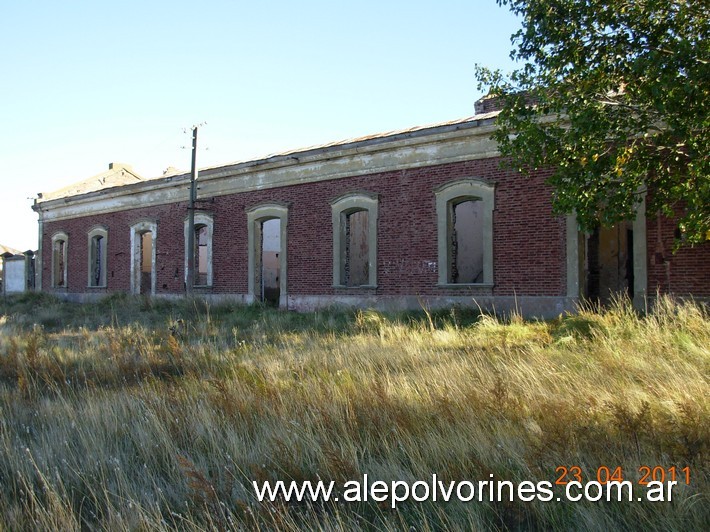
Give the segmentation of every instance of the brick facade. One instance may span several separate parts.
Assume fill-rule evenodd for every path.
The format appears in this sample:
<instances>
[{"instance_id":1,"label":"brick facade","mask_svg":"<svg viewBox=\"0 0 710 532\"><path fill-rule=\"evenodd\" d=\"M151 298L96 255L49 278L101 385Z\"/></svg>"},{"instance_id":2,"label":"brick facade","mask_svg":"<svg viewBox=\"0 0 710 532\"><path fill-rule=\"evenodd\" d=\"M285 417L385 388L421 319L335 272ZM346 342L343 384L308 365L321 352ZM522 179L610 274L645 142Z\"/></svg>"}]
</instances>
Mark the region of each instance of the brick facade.
<instances>
[{"instance_id":1,"label":"brick facade","mask_svg":"<svg viewBox=\"0 0 710 532\"><path fill-rule=\"evenodd\" d=\"M649 216L647 220L648 278L648 294L668 293L683 297L710 298L710 241L694 247L684 247L673 253L674 240L676 236L677 222L661 216Z\"/></svg>"},{"instance_id":2,"label":"brick facade","mask_svg":"<svg viewBox=\"0 0 710 532\"><path fill-rule=\"evenodd\" d=\"M247 289L247 208L266 202L281 202L289 205L288 237L288 293L305 295L362 294L361 288L332 288L332 234L330 200L345 192L363 190L377 194L380 207L378 226L378 288L365 291L378 295L460 295L462 290L475 294L479 288L437 289L437 244L434 188L446 182L467 177L480 177L496 186L496 209L494 213L494 264L495 286L490 291L492 295L532 295L563 296L565 284L565 232L563 220L551 216L550 189L544 183L544 173L528 178L501 169L497 158L368 175L223 196L198 203L214 218L213 256L214 270L213 293L245 293ZM173 294L183 292L184 264L184 222L187 211L187 201L173 204L45 223L43 253L44 289L50 290L51 247L49 241L55 232L64 231L69 239L67 292L101 292L130 291L130 226L141 219L155 219L157 223L157 293ZM108 228L108 267L106 288L87 288L88 231L97 224Z\"/></svg>"},{"instance_id":3,"label":"brick facade","mask_svg":"<svg viewBox=\"0 0 710 532\"><path fill-rule=\"evenodd\" d=\"M585 273L585 239L570 220L552 215L550 186L545 185L546 171L526 177L504 168L488 138L492 122L483 114L481 119L449 123L438 127L373 138L209 170L201 174L197 207L212 217L212 286L194 289L208 298L233 297L249 302L249 236L248 209L265 204L279 204L288 208L286 288L289 308L307 308L341 303L390 308L410 308L420 305L422 300L442 305L457 303L504 309L522 306L523 313L550 316L571 308L584 293ZM42 289L82 299L108 293L131 291L131 225L148 219L157 223L155 295L185 294L185 222L187 215L187 175L178 175L40 204ZM441 186L467 179L494 186L494 208L492 216L493 282L460 286L439 284L436 190ZM635 279L636 296L654 295L656 291L710 297L710 243L671 254L674 224L650 219L634 224L635 238L645 239L645 247L636 245L633 252L643 259ZM378 200L376 287L333 287L333 227L331 202L346 193L363 193ZM106 287L88 287L89 230L101 225L108 233ZM67 287L52 289L52 236L61 231L68 237Z\"/></svg>"}]
</instances>

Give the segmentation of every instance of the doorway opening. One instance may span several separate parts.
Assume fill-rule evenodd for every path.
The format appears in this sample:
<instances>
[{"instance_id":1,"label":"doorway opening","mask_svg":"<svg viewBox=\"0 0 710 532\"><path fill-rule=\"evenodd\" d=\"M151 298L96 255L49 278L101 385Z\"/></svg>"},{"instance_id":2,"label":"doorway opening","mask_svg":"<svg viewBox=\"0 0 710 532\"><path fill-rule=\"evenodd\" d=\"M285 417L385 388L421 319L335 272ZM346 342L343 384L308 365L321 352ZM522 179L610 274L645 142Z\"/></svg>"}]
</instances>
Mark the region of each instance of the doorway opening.
<instances>
[{"instance_id":1,"label":"doorway opening","mask_svg":"<svg viewBox=\"0 0 710 532\"><path fill-rule=\"evenodd\" d=\"M634 233L631 223L625 222L611 227L598 227L586 238L586 275L585 292L588 299L604 305L608 304L616 297L620 296L634 298Z\"/></svg>"},{"instance_id":2,"label":"doorway opening","mask_svg":"<svg viewBox=\"0 0 710 532\"><path fill-rule=\"evenodd\" d=\"M156 224L153 222L140 222L131 227L131 293L136 294L154 295L156 291Z\"/></svg>"},{"instance_id":3,"label":"doorway opening","mask_svg":"<svg viewBox=\"0 0 710 532\"><path fill-rule=\"evenodd\" d=\"M278 306L280 301L280 282L281 222L280 218L272 218L258 222L258 237L257 241L258 249L256 255L259 263L256 271L258 278L256 284L259 288L259 296L261 301L269 305Z\"/></svg>"},{"instance_id":4,"label":"doorway opening","mask_svg":"<svg viewBox=\"0 0 710 532\"><path fill-rule=\"evenodd\" d=\"M288 206L284 204L271 203L258 205L247 210L248 230L248 292L247 301L252 302L260 301L281 308L288 309L287 280L287 228Z\"/></svg>"},{"instance_id":5,"label":"doorway opening","mask_svg":"<svg viewBox=\"0 0 710 532\"><path fill-rule=\"evenodd\" d=\"M483 282L484 257L483 238L483 228L484 206L482 201L474 199L465 199L457 203L451 201L450 222L451 231L450 236L450 276L449 283L455 283L471 284Z\"/></svg>"}]
</instances>

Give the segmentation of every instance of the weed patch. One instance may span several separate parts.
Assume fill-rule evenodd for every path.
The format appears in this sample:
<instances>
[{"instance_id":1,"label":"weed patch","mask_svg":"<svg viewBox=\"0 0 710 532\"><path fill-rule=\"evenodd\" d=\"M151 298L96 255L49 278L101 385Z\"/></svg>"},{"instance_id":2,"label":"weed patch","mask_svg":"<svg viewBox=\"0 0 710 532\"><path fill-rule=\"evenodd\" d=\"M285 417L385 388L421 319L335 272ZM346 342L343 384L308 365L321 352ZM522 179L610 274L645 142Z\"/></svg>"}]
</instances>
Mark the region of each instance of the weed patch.
<instances>
[{"instance_id":1,"label":"weed patch","mask_svg":"<svg viewBox=\"0 0 710 532\"><path fill-rule=\"evenodd\" d=\"M579 313L548 322L528 322L517 316L504 319L459 309L398 314L336 311L296 314L257 306L211 305L199 300L168 301L112 295L93 305L74 305L40 294L0 300L0 528L15 529L339 529L544 529L615 528L702 529L708 518L708 489L710 320L704 307L661 299L649 314L641 317L621 301L609 309L582 308ZM434 472L444 481L500 479L555 482L558 466L575 466L592 479L600 466L620 467L632 478L642 465L692 470L692 483L681 486L673 504L605 503L406 503L395 510L371 501L348 504L256 502L251 481L278 480L345 481L365 475L384 481L429 479Z\"/></svg>"}]
</instances>

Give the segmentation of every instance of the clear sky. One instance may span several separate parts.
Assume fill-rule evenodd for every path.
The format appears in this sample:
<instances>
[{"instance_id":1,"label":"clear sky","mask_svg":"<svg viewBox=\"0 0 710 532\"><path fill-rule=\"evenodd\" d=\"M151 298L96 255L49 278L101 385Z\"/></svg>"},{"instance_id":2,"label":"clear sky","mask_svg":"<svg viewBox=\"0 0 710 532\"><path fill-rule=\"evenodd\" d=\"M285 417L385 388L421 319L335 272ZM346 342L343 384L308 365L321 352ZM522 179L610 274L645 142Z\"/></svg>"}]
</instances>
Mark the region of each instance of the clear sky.
<instances>
[{"instance_id":1,"label":"clear sky","mask_svg":"<svg viewBox=\"0 0 710 532\"><path fill-rule=\"evenodd\" d=\"M0 243L22 250L37 248L37 217L30 207L38 192L51 191L107 170L109 162L126 162L144 177L158 177L170 165L187 171L190 165L189 136L183 129L207 121L200 131L199 167L213 166L301 147L470 116L479 93L474 76L475 63L510 71L510 37L520 23L494 0L363 0L348 3L331 0L272 1L90 0L3 2L0 23L0 158L2 168L0 214Z\"/></svg>"}]
</instances>

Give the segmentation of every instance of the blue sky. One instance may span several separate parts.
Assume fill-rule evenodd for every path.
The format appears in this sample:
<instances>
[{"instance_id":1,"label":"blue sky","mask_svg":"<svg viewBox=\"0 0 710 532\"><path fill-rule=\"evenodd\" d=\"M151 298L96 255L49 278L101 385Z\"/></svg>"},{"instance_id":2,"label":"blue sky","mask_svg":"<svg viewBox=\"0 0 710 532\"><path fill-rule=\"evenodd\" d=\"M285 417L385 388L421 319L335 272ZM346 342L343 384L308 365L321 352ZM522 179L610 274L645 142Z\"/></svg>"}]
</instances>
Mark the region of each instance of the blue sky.
<instances>
[{"instance_id":1,"label":"blue sky","mask_svg":"<svg viewBox=\"0 0 710 532\"><path fill-rule=\"evenodd\" d=\"M143 177L157 177L169 166L190 169L189 135L182 130L202 121L198 166L205 167L264 156L271 153L365 135L470 116L479 93L474 76L475 63L510 71L510 37L520 23L494 0L380 1L338 2L232 1L130 0L118 2L68 0L64 1L5 2L0 20L0 160L3 170L0 216L0 243L23 250L37 247L36 216L30 207L37 193L57 189L106 170L112 161L129 163Z\"/></svg>"}]
</instances>

